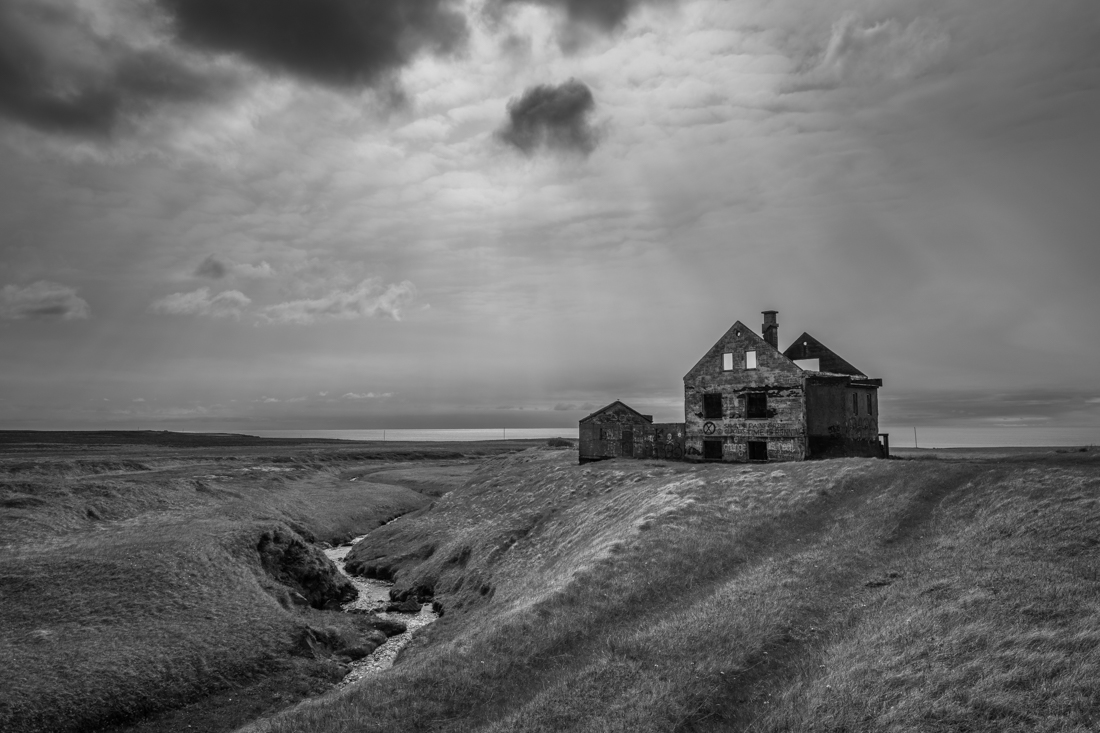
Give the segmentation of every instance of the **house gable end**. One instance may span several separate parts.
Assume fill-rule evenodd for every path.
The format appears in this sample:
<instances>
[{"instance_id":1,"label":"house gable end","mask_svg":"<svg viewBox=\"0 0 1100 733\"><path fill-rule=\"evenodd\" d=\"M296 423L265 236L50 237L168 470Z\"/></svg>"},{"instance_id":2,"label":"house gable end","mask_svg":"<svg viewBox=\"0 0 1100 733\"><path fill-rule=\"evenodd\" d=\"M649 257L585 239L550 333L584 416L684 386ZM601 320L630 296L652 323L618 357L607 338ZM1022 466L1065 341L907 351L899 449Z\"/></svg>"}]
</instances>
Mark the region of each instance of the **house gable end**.
<instances>
[{"instance_id":1,"label":"house gable end","mask_svg":"<svg viewBox=\"0 0 1100 733\"><path fill-rule=\"evenodd\" d=\"M818 359L821 372L865 377L866 375L838 355L819 341L804 331L782 354L790 360Z\"/></svg>"},{"instance_id":2,"label":"house gable end","mask_svg":"<svg viewBox=\"0 0 1100 733\"><path fill-rule=\"evenodd\" d=\"M760 336L737 320L725 333L701 358L684 377L685 383L698 374L709 371L707 367L708 360L721 360L724 353L735 353L734 371L743 370L744 351L755 350L759 355L767 354L769 368L779 371L801 374L799 367L783 355Z\"/></svg>"}]
</instances>

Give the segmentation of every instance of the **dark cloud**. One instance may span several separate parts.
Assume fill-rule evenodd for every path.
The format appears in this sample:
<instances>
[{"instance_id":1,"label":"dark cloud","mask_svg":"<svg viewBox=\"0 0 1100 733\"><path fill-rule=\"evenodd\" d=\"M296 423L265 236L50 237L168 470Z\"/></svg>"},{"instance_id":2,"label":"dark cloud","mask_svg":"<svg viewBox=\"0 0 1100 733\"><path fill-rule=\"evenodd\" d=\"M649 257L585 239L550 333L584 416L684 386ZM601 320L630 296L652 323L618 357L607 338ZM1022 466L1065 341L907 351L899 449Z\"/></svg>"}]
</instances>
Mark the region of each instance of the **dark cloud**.
<instances>
[{"instance_id":1,"label":"dark cloud","mask_svg":"<svg viewBox=\"0 0 1100 733\"><path fill-rule=\"evenodd\" d=\"M497 134L499 139L529 155L542 148L590 154L599 142L598 132L589 122L589 115L596 105L591 91L583 82L571 79L559 85L539 85L527 88L520 98L510 100L507 106L508 122Z\"/></svg>"},{"instance_id":2,"label":"dark cloud","mask_svg":"<svg viewBox=\"0 0 1100 733\"><path fill-rule=\"evenodd\" d=\"M38 319L60 319L64 320L85 319L89 317L89 307L87 302L76 294L76 289L54 282L42 280L25 286L9 285L0 288L0 319L5 320Z\"/></svg>"},{"instance_id":3,"label":"dark cloud","mask_svg":"<svg viewBox=\"0 0 1100 733\"><path fill-rule=\"evenodd\" d=\"M158 103L191 101L214 98L235 83L226 71L198 70L168 49L137 49L126 45L125 39L104 37L92 31L89 20L77 6L14 0L0 4L0 115L46 131L97 136L108 135L125 115L142 113Z\"/></svg>"},{"instance_id":4,"label":"dark cloud","mask_svg":"<svg viewBox=\"0 0 1100 733\"><path fill-rule=\"evenodd\" d=\"M459 48L467 36L466 18L445 0L160 0L160 4L174 15L179 38L198 47L239 54L259 64L336 86L358 86L372 83L382 75L409 62L420 51L449 52Z\"/></svg>"},{"instance_id":5,"label":"dark cloud","mask_svg":"<svg viewBox=\"0 0 1100 733\"><path fill-rule=\"evenodd\" d=\"M243 83L243 72L227 67L217 55L231 53L263 67L339 87L354 87L387 82L387 74L410 62L420 52L451 52L461 47L468 33L464 15L452 8L451 0L153 0L153 4L108 4L110 20L95 16L87 7L64 0L0 0L0 116L49 132L106 137L126 121L169 103L190 103L220 99Z\"/></svg>"},{"instance_id":6,"label":"dark cloud","mask_svg":"<svg viewBox=\"0 0 1100 733\"><path fill-rule=\"evenodd\" d=\"M214 255L210 255L202 261L193 273L197 276L213 279L222 279L227 273L227 266L219 260Z\"/></svg>"},{"instance_id":7,"label":"dark cloud","mask_svg":"<svg viewBox=\"0 0 1100 733\"><path fill-rule=\"evenodd\" d=\"M114 94L98 85L61 85L52 76L45 50L28 38L26 24L29 18L20 17L25 6L0 4L0 114L36 127L59 131L104 132L112 127L117 111L117 100Z\"/></svg>"}]
</instances>

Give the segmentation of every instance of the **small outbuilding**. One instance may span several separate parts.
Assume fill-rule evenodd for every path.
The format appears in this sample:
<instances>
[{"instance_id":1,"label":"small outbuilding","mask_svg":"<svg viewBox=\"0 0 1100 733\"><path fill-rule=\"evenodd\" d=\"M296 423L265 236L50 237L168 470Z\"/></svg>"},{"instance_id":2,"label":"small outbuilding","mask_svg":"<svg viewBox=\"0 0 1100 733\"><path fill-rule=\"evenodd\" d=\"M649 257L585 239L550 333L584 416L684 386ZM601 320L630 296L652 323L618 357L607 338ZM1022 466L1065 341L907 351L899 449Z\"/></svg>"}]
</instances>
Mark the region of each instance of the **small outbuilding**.
<instances>
[{"instance_id":1,"label":"small outbuilding","mask_svg":"<svg viewBox=\"0 0 1100 733\"><path fill-rule=\"evenodd\" d=\"M684 423L653 423L652 416L642 414L620 401L616 401L591 414L579 422L579 462L583 463L614 458L663 458L678 459L683 457Z\"/></svg>"}]
</instances>

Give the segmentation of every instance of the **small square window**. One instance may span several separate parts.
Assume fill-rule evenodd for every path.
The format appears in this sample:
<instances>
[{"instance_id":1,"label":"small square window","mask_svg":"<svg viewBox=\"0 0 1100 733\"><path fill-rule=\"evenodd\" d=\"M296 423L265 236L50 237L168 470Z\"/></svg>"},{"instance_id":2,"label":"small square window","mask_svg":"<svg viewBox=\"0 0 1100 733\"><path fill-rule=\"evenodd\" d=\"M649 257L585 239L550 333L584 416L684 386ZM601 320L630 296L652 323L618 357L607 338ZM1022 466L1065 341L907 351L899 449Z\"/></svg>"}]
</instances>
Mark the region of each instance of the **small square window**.
<instances>
[{"instance_id":1,"label":"small square window","mask_svg":"<svg viewBox=\"0 0 1100 733\"><path fill-rule=\"evenodd\" d=\"M733 369L733 353L723 353L723 365L722 367L724 371L729 371Z\"/></svg>"},{"instance_id":2,"label":"small square window","mask_svg":"<svg viewBox=\"0 0 1100 733\"><path fill-rule=\"evenodd\" d=\"M745 369L757 369L757 354L755 350L750 350L745 352Z\"/></svg>"},{"instance_id":3,"label":"small square window","mask_svg":"<svg viewBox=\"0 0 1100 733\"><path fill-rule=\"evenodd\" d=\"M704 445L704 459L709 460L721 460L723 457L723 440L706 439L703 441Z\"/></svg>"},{"instance_id":4,"label":"small square window","mask_svg":"<svg viewBox=\"0 0 1100 733\"><path fill-rule=\"evenodd\" d=\"M748 456L750 461L767 461L768 457L767 442L763 441L748 441Z\"/></svg>"}]
</instances>

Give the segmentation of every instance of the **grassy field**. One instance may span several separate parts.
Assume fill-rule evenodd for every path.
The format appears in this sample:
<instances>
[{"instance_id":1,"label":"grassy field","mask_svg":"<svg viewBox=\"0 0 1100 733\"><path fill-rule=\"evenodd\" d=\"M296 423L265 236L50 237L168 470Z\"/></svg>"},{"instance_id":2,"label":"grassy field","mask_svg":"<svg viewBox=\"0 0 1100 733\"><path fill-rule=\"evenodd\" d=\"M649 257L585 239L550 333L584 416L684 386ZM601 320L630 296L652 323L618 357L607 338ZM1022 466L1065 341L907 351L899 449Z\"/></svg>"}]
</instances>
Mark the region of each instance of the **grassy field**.
<instances>
[{"instance_id":1,"label":"grassy field","mask_svg":"<svg viewBox=\"0 0 1100 733\"><path fill-rule=\"evenodd\" d=\"M150 730L227 730L327 688L344 673L340 651L372 643L370 619L320 610L348 593L348 587L314 542L339 542L369 531L396 516L421 508L473 470L481 457L524 448L524 443L406 445L248 439L244 436L202 436L161 433L0 433L0 691L0 731ZM372 475L390 472L383 482Z\"/></svg>"},{"instance_id":2,"label":"grassy field","mask_svg":"<svg viewBox=\"0 0 1100 733\"><path fill-rule=\"evenodd\" d=\"M1092 731L1100 728L1100 452L922 454L926 460L843 460L743 466L621 461L577 466L574 452L541 450L483 461L469 483L437 499L432 506L377 529L353 550L348 564L365 574L396 577L398 593L434 594L446 614L412 643L392 671L253 725L253 731L791 731Z\"/></svg>"}]
</instances>

